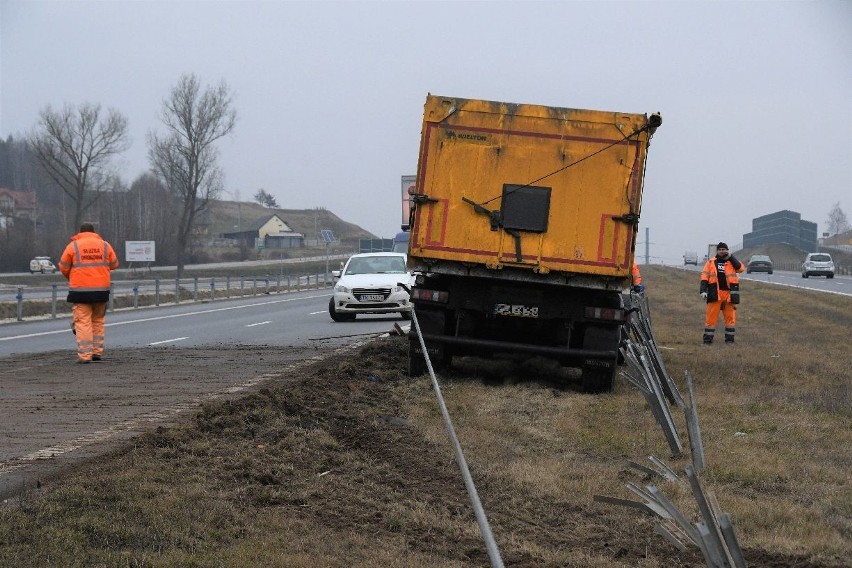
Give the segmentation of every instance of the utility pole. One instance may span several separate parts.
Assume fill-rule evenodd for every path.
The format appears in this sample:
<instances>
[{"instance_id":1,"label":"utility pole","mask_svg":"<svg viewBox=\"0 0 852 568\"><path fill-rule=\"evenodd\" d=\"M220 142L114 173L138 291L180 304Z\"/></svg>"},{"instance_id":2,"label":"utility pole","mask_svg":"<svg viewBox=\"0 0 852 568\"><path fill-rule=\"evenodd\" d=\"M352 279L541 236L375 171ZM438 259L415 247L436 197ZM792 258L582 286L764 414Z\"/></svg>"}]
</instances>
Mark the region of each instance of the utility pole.
<instances>
[{"instance_id":1,"label":"utility pole","mask_svg":"<svg viewBox=\"0 0 852 568\"><path fill-rule=\"evenodd\" d=\"M644 253L644 264L650 264L650 244L652 244L650 241L650 237L649 233L650 229L646 227L645 230L645 239L643 243L637 239L635 252L634 254L637 259L639 258L639 245L644 245L645 252Z\"/></svg>"},{"instance_id":2,"label":"utility pole","mask_svg":"<svg viewBox=\"0 0 852 568\"><path fill-rule=\"evenodd\" d=\"M649 246L650 242L649 237L649 229L647 226L645 229L645 265L649 264Z\"/></svg>"}]
</instances>

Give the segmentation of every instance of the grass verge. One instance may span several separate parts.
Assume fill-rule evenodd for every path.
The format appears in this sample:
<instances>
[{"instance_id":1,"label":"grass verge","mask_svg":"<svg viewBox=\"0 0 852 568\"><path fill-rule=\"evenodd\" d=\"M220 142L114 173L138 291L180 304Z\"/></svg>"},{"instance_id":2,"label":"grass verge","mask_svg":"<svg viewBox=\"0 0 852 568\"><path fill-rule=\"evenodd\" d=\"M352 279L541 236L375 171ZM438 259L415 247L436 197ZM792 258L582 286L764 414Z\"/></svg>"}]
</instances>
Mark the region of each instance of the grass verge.
<instances>
[{"instance_id":1,"label":"grass verge","mask_svg":"<svg viewBox=\"0 0 852 568\"><path fill-rule=\"evenodd\" d=\"M405 377L406 339L392 338L317 364L297 376L281 376L250 395L203 406L187 423L150 432L118 452L99 459L57 483L19 497L15 505L0 509L0 566L288 566L481 566L489 564L427 377ZM735 346L702 347L703 313L695 273L649 266L642 274L647 282L655 334L669 370L685 394L684 371L693 375L708 467L702 479L732 518L750 567L840 567L852 556L850 388L852 305L850 298L744 282ZM668 455L668 445L640 394L622 380L612 394L589 396L553 383L554 371L541 364L503 365L496 378L484 364L464 360L439 380L504 561L508 566L651 567L703 566L698 551L679 552L653 533L652 519L634 510L592 502L594 493L629 498L624 482L650 483L624 462L656 455L680 472L688 459ZM676 484L656 483L691 516L691 496ZM685 437L683 419L675 414L681 434Z\"/></svg>"}]
</instances>

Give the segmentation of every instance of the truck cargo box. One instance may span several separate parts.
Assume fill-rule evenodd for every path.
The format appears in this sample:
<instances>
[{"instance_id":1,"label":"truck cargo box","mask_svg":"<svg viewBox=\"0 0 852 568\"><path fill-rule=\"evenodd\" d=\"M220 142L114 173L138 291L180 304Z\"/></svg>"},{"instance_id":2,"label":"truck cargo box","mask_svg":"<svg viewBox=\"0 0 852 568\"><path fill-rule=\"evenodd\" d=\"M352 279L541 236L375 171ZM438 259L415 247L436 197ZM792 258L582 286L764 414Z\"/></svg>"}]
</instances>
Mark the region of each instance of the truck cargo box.
<instances>
[{"instance_id":1,"label":"truck cargo box","mask_svg":"<svg viewBox=\"0 0 852 568\"><path fill-rule=\"evenodd\" d=\"M513 268L533 274L557 276L567 284L578 277L591 287L629 284L642 192L646 152L651 134L660 123L659 116L515 104L428 95L425 106L414 204L417 211L411 232L410 265L416 269L458 270L459 266L489 270Z\"/></svg>"}]
</instances>

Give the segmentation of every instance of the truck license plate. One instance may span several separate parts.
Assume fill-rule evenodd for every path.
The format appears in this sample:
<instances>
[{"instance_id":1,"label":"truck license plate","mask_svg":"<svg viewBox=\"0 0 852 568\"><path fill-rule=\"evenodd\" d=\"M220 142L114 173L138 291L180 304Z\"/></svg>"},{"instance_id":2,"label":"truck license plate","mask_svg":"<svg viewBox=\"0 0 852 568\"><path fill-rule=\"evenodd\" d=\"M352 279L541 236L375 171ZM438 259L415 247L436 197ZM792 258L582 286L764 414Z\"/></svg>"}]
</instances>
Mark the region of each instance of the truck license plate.
<instances>
[{"instance_id":1,"label":"truck license plate","mask_svg":"<svg viewBox=\"0 0 852 568\"><path fill-rule=\"evenodd\" d=\"M367 294L359 296L359 301L364 302L371 302L382 301L384 300L384 296L380 294Z\"/></svg>"},{"instance_id":2,"label":"truck license plate","mask_svg":"<svg viewBox=\"0 0 852 568\"><path fill-rule=\"evenodd\" d=\"M494 305L494 309L493 313L496 315L522 317L535 318L539 317L537 306L530 306L514 304L505 304L499 303Z\"/></svg>"}]
</instances>

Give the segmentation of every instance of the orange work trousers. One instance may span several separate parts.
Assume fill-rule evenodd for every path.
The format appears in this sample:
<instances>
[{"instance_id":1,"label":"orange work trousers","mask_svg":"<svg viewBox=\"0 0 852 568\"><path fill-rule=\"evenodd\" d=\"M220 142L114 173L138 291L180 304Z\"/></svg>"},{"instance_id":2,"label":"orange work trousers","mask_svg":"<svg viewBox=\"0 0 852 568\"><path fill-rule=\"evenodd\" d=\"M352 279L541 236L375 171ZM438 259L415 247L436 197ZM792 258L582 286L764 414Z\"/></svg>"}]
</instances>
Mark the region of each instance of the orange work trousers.
<instances>
[{"instance_id":1,"label":"orange work trousers","mask_svg":"<svg viewBox=\"0 0 852 568\"><path fill-rule=\"evenodd\" d=\"M718 290L719 299L714 302L708 302L706 308L706 317L704 335L704 339L705 343L712 342L720 312L722 313L725 323L725 338L726 342L734 342L736 319L736 305L731 302L730 290Z\"/></svg>"},{"instance_id":2,"label":"orange work trousers","mask_svg":"<svg viewBox=\"0 0 852 568\"><path fill-rule=\"evenodd\" d=\"M77 343L77 354L79 360L91 361L93 355L101 356L104 349L104 327L107 302L101 303L75 303L72 310L74 327Z\"/></svg>"}]
</instances>

